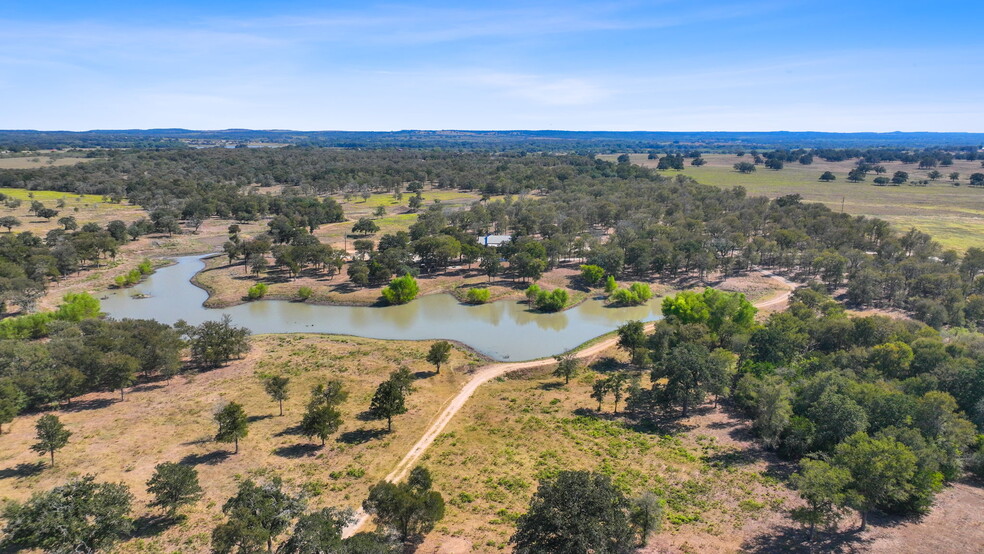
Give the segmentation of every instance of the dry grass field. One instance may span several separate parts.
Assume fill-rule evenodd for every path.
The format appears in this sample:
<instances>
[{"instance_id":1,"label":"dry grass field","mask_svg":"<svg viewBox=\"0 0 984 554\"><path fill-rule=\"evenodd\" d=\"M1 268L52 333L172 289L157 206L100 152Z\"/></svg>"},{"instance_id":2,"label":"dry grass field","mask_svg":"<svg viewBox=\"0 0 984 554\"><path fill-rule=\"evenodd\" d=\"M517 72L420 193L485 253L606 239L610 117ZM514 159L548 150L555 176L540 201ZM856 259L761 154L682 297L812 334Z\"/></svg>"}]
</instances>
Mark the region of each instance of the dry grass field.
<instances>
[{"instance_id":1,"label":"dry grass field","mask_svg":"<svg viewBox=\"0 0 984 554\"><path fill-rule=\"evenodd\" d=\"M745 537L763 530L798 500L778 479L777 461L760 455L745 424L708 404L685 421L666 420L661 426L623 419L612 414L613 403L610 397L599 414L597 402L590 398L591 383L604 372L619 369L623 362L616 356L603 358L567 385L544 369L496 381L479 390L422 461L435 472L436 486L449 502L447 515L427 542L432 545L458 540L462 551L494 552L506 548L517 517L525 511L539 479L570 468L605 472L627 493L638 494L646 490L659 492L669 501L664 532L653 541L653 546L698 552L727 552L737 550Z\"/></svg>"},{"instance_id":2,"label":"dry grass field","mask_svg":"<svg viewBox=\"0 0 984 554\"><path fill-rule=\"evenodd\" d=\"M155 516L147 507L146 482L158 462L177 461L196 466L207 495L187 512L187 520L172 527L161 528L152 526L117 550L125 552L207 552L210 530L221 517L220 508L242 479L282 477L291 488L308 492L311 506L359 506L370 487L387 474L421 433L441 406L459 387L479 360L469 353L457 349L439 375L424 359L430 342L375 341L366 339L313 335L280 335L254 337L252 352L244 359L217 370L176 378L169 384L163 382L142 384L129 391L123 403L115 393L90 394L55 412L73 434L67 447L56 455L56 467L50 468L29 447L33 442L35 413L19 417L0 440L0 498L24 500L34 491L49 489L77 475L93 473L101 480L126 483L136 496L135 517ZM332 378L341 379L350 395L342 406L343 426L326 447L297 434L296 428L313 386ZM385 433L386 421L366 421L361 414L367 409L375 387L398 367L407 367L415 376L415 391L408 397L408 413L394 418L393 433ZM248 437L240 442L240 454L232 454L232 445L213 443L215 429L212 414L229 400L242 403L251 420ZM260 376L281 374L291 377L290 392L283 417L278 416L277 404L264 393Z\"/></svg>"},{"instance_id":3,"label":"dry grass field","mask_svg":"<svg viewBox=\"0 0 984 554\"><path fill-rule=\"evenodd\" d=\"M75 217L80 228L87 223L94 222L104 226L108 221L119 219L128 223L147 215L143 208L123 203L112 203L98 195L81 195L55 191L34 191L17 188L0 188L0 192L9 198L20 200L22 204L14 209L0 203L0 216L15 216L22 224L11 229L13 233L29 231L42 237L51 229L61 227L58 223L59 218L67 216ZM47 220L28 213L32 201L40 201L45 207L54 209L59 212L57 216ZM7 232L4 228L1 232Z\"/></svg>"},{"instance_id":4,"label":"dry grass field","mask_svg":"<svg viewBox=\"0 0 984 554\"><path fill-rule=\"evenodd\" d=\"M865 182L852 183L845 179L857 160L826 162L818 158L809 166L789 162L783 170L775 171L760 166L754 173L740 174L732 168L737 161L751 161L749 154L740 159L731 154L706 154L707 165L699 167L688 166L682 171L660 171L667 176L682 174L695 178L700 183L723 187L743 186L750 194L774 197L789 194L800 194L805 200L825 203L832 209L857 215L874 216L890 221L901 230L915 227L931 235L946 247L962 250L971 247L984 247L984 189L966 187L970 174L984 171L979 161L955 160L953 166L937 168L945 177L926 186L876 186L872 184L873 174ZM896 171L908 172L911 180L927 180L929 170L919 170L916 164L884 163L889 178ZM649 160L645 154L632 154L633 163L655 168L657 160ZM838 178L826 184L817 179L825 171L832 171ZM946 176L953 171L960 174L959 186L955 186ZM601 156L614 161L615 156Z\"/></svg>"},{"instance_id":5,"label":"dry grass field","mask_svg":"<svg viewBox=\"0 0 984 554\"><path fill-rule=\"evenodd\" d=\"M39 153L30 155L6 156L0 157L0 169L30 169L54 166L65 166L88 162L97 158L91 158L56 155L49 155Z\"/></svg>"}]
</instances>

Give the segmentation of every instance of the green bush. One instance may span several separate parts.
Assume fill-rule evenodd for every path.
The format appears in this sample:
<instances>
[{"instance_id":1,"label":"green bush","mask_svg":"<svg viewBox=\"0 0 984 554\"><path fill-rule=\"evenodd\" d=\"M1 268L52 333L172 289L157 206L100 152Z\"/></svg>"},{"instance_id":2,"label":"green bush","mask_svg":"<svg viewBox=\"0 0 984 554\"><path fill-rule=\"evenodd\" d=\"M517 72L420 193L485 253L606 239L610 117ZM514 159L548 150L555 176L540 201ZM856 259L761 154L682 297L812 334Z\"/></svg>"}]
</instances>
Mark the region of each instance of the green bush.
<instances>
[{"instance_id":1,"label":"green bush","mask_svg":"<svg viewBox=\"0 0 984 554\"><path fill-rule=\"evenodd\" d=\"M308 300L312 296L313 292L312 288L305 286L303 286L298 289L298 298L303 301Z\"/></svg>"},{"instance_id":2,"label":"green bush","mask_svg":"<svg viewBox=\"0 0 984 554\"><path fill-rule=\"evenodd\" d=\"M132 286L140 282L145 274L143 273L141 269L134 269L125 274L115 277L114 282L116 286L122 288Z\"/></svg>"},{"instance_id":3,"label":"green bush","mask_svg":"<svg viewBox=\"0 0 984 554\"><path fill-rule=\"evenodd\" d=\"M612 294L617 288L617 284L613 275L609 275L606 280L605 289L606 293Z\"/></svg>"},{"instance_id":4,"label":"green bush","mask_svg":"<svg viewBox=\"0 0 984 554\"><path fill-rule=\"evenodd\" d=\"M137 269L141 275L145 276L153 273L153 268L152 264L148 259L144 259L138 266Z\"/></svg>"},{"instance_id":5,"label":"green bush","mask_svg":"<svg viewBox=\"0 0 984 554\"><path fill-rule=\"evenodd\" d=\"M382 294L387 301L391 304L404 304L409 302L415 298L419 292L419 287L414 277L409 274L407 274L402 277L394 278L387 287L382 290Z\"/></svg>"},{"instance_id":6,"label":"green bush","mask_svg":"<svg viewBox=\"0 0 984 554\"><path fill-rule=\"evenodd\" d=\"M49 332L49 324L56 320L75 322L100 316L100 303L96 298L86 293L68 293L63 298L63 302L56 311L39 313L7 318L0 321L0 339L34 339L47 336Z\"/></svg>"},{"instance_id":7,"label":"green bush","mask_svg":"<svg viewBox=\"0 0 984 554\"><path fill-rule=\"evenodd\" d=\"M651 299L653 295L652 291L648 285L641 283L633 283L630 287L630 289L637 297L640 301L640 303L644 303Z\"/></svg>"},{"instance_id":8,"label":"green bush","mask_svg":"<svg viewBox=\"0 0 984 554\"><path fill-rule=\"evenodd\" d=\"M249 289L247 295L249 300L255 300L263 298L266 294L268 290L268 286L264 283L256 283Z\"/></svg>"},{"instance_id":9,"label":"green bush","mask_svg":"<svg viewBox=\"0 0 984 554\"><path fill-rule=\"evenodd\" d=\"M627 289L623 289L619 288L611 293L610 300L614 304L631 306L643 304L652 298L652 291L648 286L642 283L634 283Z\"/></svg>"},{"instance_id":10,"label":"green bush","mask_svg":"<svg viewBox=\"0 0 984 554\"><path fill-rule=\"evenodd\" d=\"M581 277L588 285L593 286L598 284L604 279L605 275L604 269L596 265L580 265Z\"/></svg>"},{"instance_id":11,"label":"green bush","mask_svg":"<svg viewBox=\"0 0 984 554\"><path fill-rule=\"evenodd\" d=\"M474 304L483 304L489 302L491 295L490 290L486 288L473 288L468 290L466 297L468 302Z\"/></svg>"},{"instance_id":12,"label":"green bush","mask_svg":"<svg viewBox=\"0 0 984 554\"><path fill-rule=\"evenodd\" d=\"M553 312L560 311L567 305L569 298L568 292L565 289L559 288L549 292L541 290L538 294L536 301L536 307L542 311Z\"/></svg>"},{"instance_id":13,"label":"green bush","mask_svg":"<svg viewBox=\"0 0 984 554\"><path fill-rule=\"evenodd\" d=\"M77 322L86 319L97 317L100 315L100 305L99 300L87 293L70 293L63 296L63 302L54 314L55 319L66 321Z\"/></svg>"},{"instance_id":14,"label":"green bush","mask_svg":"<svg viewBox=\"0 0 984 554\"><path fill-rule=\"evenodd\" d=\"M618 288L609 296L611 303L619 305L635 305L639 304L638 297L629 289Z\"/></svg>"}]
</instances>

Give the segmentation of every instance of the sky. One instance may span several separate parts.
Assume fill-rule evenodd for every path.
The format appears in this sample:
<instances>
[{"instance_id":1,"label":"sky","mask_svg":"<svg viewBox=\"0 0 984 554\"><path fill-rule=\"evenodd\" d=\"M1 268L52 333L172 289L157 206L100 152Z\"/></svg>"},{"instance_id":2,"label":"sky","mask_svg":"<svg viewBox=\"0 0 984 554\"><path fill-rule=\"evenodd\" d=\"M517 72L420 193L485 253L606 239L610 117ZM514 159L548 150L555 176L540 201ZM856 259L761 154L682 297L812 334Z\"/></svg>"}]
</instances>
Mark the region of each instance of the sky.
<instances>
[{"instance_id":1,"label":"sky","mask_svg":"<svg viewBox=\"0 0 984 554\"><path fill-rule=\"evenodd\" d=\"M455 129L523 129L693 131L984 131L984 2L977 0L896 1L842 0L626 1L430 1L402 2L205 0L154 2L0 0L0 129L74 130L139 128L348 130Z\"/></svg>"}]
</instances>

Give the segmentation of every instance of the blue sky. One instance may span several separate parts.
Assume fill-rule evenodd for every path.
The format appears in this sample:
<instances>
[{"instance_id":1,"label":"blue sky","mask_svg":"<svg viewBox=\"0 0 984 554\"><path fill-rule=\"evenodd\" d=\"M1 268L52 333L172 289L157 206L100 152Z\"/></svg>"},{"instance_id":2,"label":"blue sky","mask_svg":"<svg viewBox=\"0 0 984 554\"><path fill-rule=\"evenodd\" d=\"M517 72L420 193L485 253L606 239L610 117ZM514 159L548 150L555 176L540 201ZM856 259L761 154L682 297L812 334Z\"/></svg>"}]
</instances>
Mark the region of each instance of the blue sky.
<instances>
[{"instance_id":1,"label":"blue sky","mask_svg":"<svg viewBox=\"0 0 984 554\"><path fill-rule=\"evenodd\" d=\"M438 129L946 131L984 132L984 4L978 0L919 2L745 0L731 1L526 1L390 2L190 1L146 2L0 0L0 128L75 130L148 127L383 130Z\"/></svg>"}]
</instances>

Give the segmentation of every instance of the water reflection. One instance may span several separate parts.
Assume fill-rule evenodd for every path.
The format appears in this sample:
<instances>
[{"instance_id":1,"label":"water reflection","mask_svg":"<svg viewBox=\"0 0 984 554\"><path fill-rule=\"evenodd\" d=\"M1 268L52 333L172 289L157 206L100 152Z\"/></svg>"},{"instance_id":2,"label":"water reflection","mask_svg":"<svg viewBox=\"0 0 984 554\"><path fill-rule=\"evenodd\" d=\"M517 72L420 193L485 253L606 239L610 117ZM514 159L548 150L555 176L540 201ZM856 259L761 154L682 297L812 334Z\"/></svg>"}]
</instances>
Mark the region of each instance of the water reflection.
<instances>
[{"instance_id":1,"label":"water reflection","mask_svg":"<svg viewBox=\"0 0 984 554\"><path fill-rule=\"evenodd\" d=\"M418 340L440 338L460 341L497 360L522 360L555 355L612 330L629 319L650 320L659 319L659 302L655 299L647 305L627 308L606 307L601 299L593 298L568 311L552 314L530 313L525 302L503 301L476 306L462 304L448 294L429 295L402 306L373 307L323 306L284 301L259 301L223 309L207 309L202 306L208 294L190 283L190 279L204 267L203 256L177 258L176 264L160 270L139 285L129 289L114 291L102 300L103 310L112 317L153 318L170 324L181 318L192 324L218 319L224 314L230 315L235 324L246 326L256 333L312 332L348 334L373 338ZM142 299L130 298L137 294L148 295Z\"/></svg>"}]
</instances>

